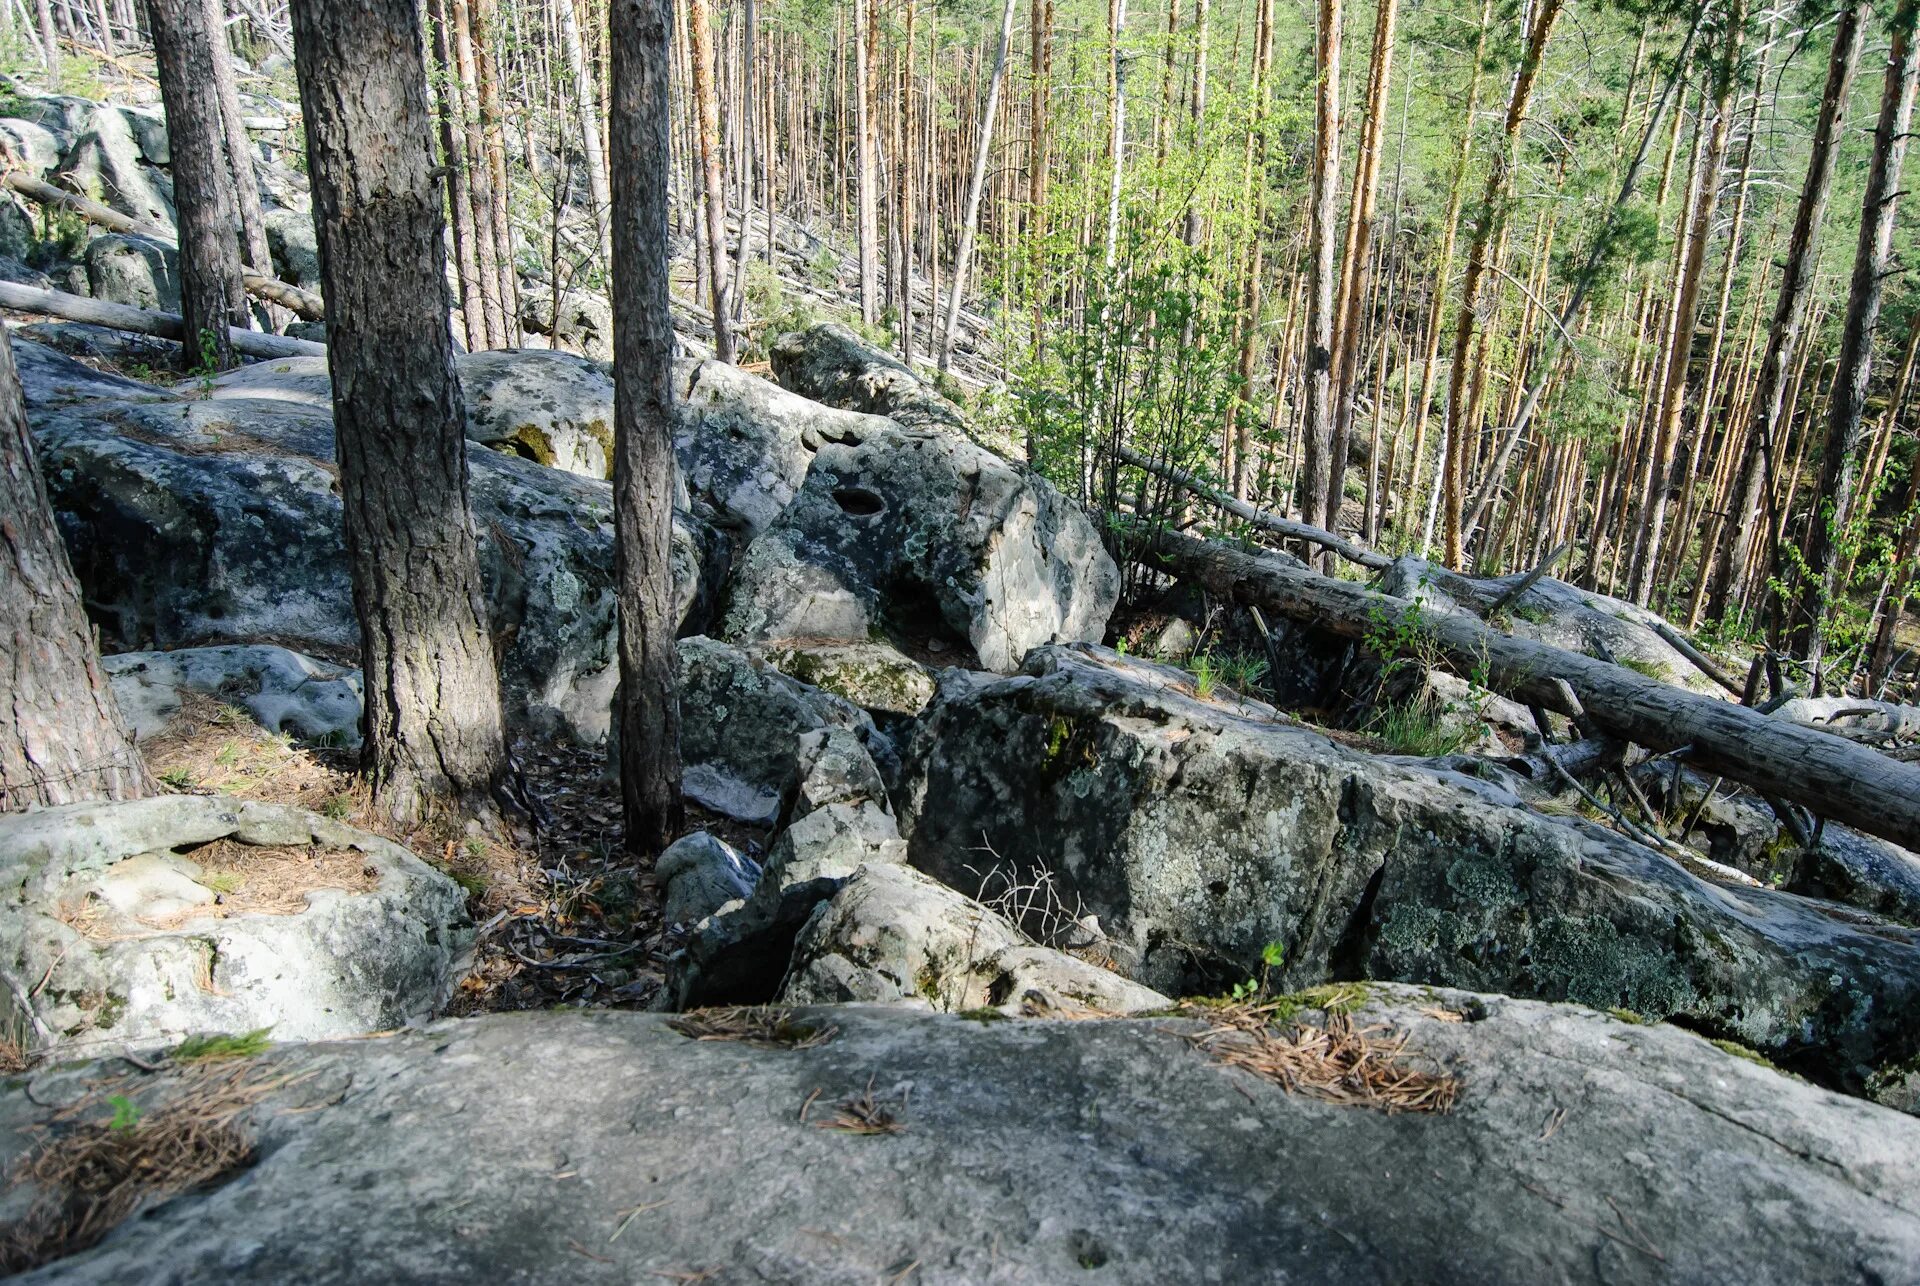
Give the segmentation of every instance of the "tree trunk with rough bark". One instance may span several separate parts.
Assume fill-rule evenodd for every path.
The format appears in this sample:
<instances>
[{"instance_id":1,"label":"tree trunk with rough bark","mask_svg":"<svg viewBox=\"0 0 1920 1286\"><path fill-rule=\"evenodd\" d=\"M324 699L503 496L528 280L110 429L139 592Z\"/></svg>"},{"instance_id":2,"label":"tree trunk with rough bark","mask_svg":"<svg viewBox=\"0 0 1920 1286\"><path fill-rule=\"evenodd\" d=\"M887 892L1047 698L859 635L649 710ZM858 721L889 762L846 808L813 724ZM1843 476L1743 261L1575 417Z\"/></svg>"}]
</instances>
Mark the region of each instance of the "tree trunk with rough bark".
<instances>
[{"instance_id":1,"label":"tree trunk with rough bark","mask_svg":"<svg viewBox=\"0 0 1920 1286\"><path fill-rule=\"evenodd\" d=\"M238 216L230 173L226 172L227 140L215 70L211 10L206 0L148 0L156 64L168 126L179 234L182 312L188 335L183 356L184 366L209 365L222 370L235 364L228 328L249 326L236 229Z\"/></svg>"},{"instance_id":2,"label":"tree trunk with rough bark","mask_svg":"<svg viewBox=\"0 0 1920 1286\"><path fill-rule=\"evenodd\" d=\"M614 262L616 576L620 618L620 754L625 841L629 853L657 854L678 832L680 817L679 715L671 556L674 480L672 363L674 344L668 296L668 144L671 0L611 0L612 103L611 114Z\"/></svg>"},{"instance_id":3,"label":"tree trunk with rough bark","mask_svg":"<svg viewBox=\"0 0 1920 1286\"><path fill-rule=\"evenodd\" d=\"M329 312L329 365L334 396L336 452L365 683L366 761L377 807L401 825L418 824L445 803L492 821L509 779L495 659L469 506L464 414L444 300L443 213L433 154L417 8L410 0L329 0L294 4L292 14L316 228Z\"/></svg>"},{"instance_id":4,"label":"tree trunk with rough bark","mask_svg":"<svg viewBox=\"0 0 1920 1286\"><path fill-rule=\"evenodd\" d=\"M735 358L727 268L725 220L725 192L722 176L711 18L707 0L687 0L693 100L703 188L706 242L715 352L720 361L731 364Z\"/></svg>"},{"instance_id":5,"label":"tree trunk with rough bark","mask_svg":"<svg viewBox=\"0 0 1920 1286\"><path fill-rule=\"evenodd\" d=\"M1333 355L1336 321L1336 224L1338 209L1339 115L1341 0L1319 0L1316 28L1315 90L1315 127L1309 204L1308 315L1305 343L1303 452L1305 460L1298 479L1296 502L1304 523L1333 530L1339 513L1328 513L1328 498L1339 469L1331 457L1335 424Z\"/></svg>"},{"instance_id":6,"label":"tree trunk with rough bark","mask_svg":"<svg viewBox=\"0 0 1920 1286\"><path fill-rule=\"evenodd\" d=\"M92 629L82 609L80 592L35 462L20 385L9 345L0 337L0 692L0 812L100 798L129 800L156 790L123 720L97 656Z\"/></svg>"}]
</instances>

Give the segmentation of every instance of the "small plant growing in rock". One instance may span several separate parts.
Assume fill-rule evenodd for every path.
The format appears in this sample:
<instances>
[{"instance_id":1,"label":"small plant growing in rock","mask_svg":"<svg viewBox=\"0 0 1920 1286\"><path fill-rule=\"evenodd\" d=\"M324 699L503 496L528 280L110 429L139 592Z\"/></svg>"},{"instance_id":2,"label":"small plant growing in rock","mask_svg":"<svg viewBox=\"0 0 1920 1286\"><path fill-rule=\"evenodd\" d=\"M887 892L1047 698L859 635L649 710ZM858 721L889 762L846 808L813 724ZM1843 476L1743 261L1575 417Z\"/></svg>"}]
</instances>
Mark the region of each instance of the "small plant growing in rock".
<instances>
[{"instance_id":1,"label":"small plant growing in rock","mask_svg":"<svg viewBox=\"0 0 1920 1286\"><path fill-rule=\"evenodd\" d=\"M172 1050L171 1055L176 1063L200 1063L258 1056L266 1051L271 1043L268 1038L271 1028L261 1028L237 1035L221 1034L188 1037Z\"/></svg>"}]
</instances>

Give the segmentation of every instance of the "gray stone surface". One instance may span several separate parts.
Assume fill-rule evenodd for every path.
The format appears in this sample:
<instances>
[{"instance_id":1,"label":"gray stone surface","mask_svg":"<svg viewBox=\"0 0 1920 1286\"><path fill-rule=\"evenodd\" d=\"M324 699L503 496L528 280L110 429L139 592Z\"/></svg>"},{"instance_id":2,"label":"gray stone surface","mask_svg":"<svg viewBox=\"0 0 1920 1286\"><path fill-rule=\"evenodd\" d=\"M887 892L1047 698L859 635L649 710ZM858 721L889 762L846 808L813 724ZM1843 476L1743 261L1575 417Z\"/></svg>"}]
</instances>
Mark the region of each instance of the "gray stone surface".
<instances>
[{"instance_id":1,"label":"gray stone surface","mask_svg":"<svg viewBox=\"0 0 1920 1286\"><path fill-rule=\"evenodd\" d=\"M730 903L741 902L751 895L760 877L760 867L717 836L699 830L677 840L661 853L654 866L654 877L665 890L662 917L668 924L691 925L717 912Z\"/></svg>"},{"instance_id":2,"label":"gray stone surface","mask_svg":"<svg viewBox=\"0 0 1920 1286\"><path fill-rule=\"evenodd\" d=\"M884 643L807 644L770 644L758 651L777 670L841 697L877 715L915 717L931 702L936 685L930 668Z\"/></svg>"},{"instance_id":3,"label":"gray stone surface","mask_svg":"<svg viewBox=\"0 0 1920 1286\"><path fill-rule=\"evenodd\" d=\"M89 604L112 648L126 650L272 639L318 656L346 658L357 646L328 411L287 394L202 397L192 388L176 393L98 374L27 343L16 343L41 466ZM535 732L564 734L593 745L605 737L616 678L610 486L486 450L469 453L473 509L494 628L502 646L503 693L510 719ZM675 515L676 608L683 617L697 607L705 534L690 518Z\"/></svg>"},{"instance_id":4,"label":"gray stone surface","mask_svg":"<svg viewBox=\"0 0 1920 1286\"><path fill-rule=\"evenodd\" d=\"M306 741L347 748L361 745L362 683L359 671L321 661L279 646L261 644L179 649L175 651L122 653L101 658L121 710L138 739L155 737L181 707L181 691L201 692L246 710L265 728Z\"/></svg>"},{"instance_id":5,"label":"gray stone surface","mask_svg":"<svg viewBox=\"0 0 1920 1286\"><path fill-rule=\"evenodd\" d=\"M598 362L612 362L612 308L603 296L574 289L566 293L561 308L557 347L569 353L579 353ZM532 334L554 337L553 298L550 290L538 289L521 292L521 319L523 327Z\"/></svg>"},{"instance_id":6,"label":"gray stone surface","mask_svg":"<svg viewBox=\"0 0 1920 1286\"><path fill-rule=\"evenodd\" d=\"M1063 898L1100 918L1128 975L1169 994L1213 993L1258 971L1266 944L1284 948L1283 986L1357 975L1531 995L1682 1018L1838 1087L1900 1099L1920 1053L1920 933L1870 916L1772 890L1707 884L1665 857L1583 821L1531 811L1496 785L1344 748L1251 702L1197 700L1184 673L1087 647L1049 647L1029 660L1026 674L980 686L945 685L908 745L898 805L913 864L965 892L984 861L1052 874Z\"/></svg>"},{"instance_id":7,"label":"gray stone surface","mask_svg":"<svg viewBox=\"0 0 1920 1286\"><path fill-rule=\"evenodd\" d=\"M782 387L827 405L889 418L906 427L967 435L970 426L961 410L894 356L870 344L839 323L823 323L779 337L770 352L773 374Z\"/></svg>"},{"instance_id":8,"label":"gray stone surface","mask_svg":"<svg viewBox=\"0 0 1920 1286\"><path fill-rule=\"evenodd\" d=\"M588 358L550 351L506 350L461 355L457 361L468 422L468 436L488 446L572 473L603 480L611 478L613 455L613 379L608 368Z\"/></svg>"},{"instance_id":9,"label":"gray stone surface","mask_svg":"<svg viewBox=\"0 0 1920 1286\"><path fill-rule=\"evenodd\" d=\"M276 271L285 279L304 289L318 291L322 286L316 233L310 212L296 209L274 209L263 214L263 222Z\"/></svg>"},{"instance_id":10,"label":"gray stone surface","mask_svg":"<svg viewBox=\"0 0 1920 1286\"><path fill-rule=\"evenodd\" d=\"M859 868L829 901L818 907L798 936L780 995L781 1003L915 1002L949 1013L992 1008L1008 1014L1117 1014L1167 1009L1170 999L1073 954L1039 945L998 914L907 865L883 864Z\"/></svg>"},{"instance_id":11,"label":"gray stone surface","mask_svg":"<svg viewBox=\"0 0 1920 1286\"><path fill-rule=\"evenodd\" d=\"M880 635L908 645L949 647L960 664L976 657L982 668L1010 673L1033 647L1055 640L1099 639L1118 596L1119 574L1091 522L1051 486L956 435L898 429L873 432L857 443L824 443L791 505L747 547L732 577L726 636L746 643L779 640L867 641Z\"/></svg>"},{"instance_id":12,"label":"gray stone surface","mask_svg":"<svg viewBox=\"0 0 1920 1286\"><path fill-rule=\"evenodd\" d=\"M125 803L92 803L0 816L0 881L12 892L0 908L0 970L11 1029L24 1031L34 1045L80 1054L172 1044L190 1034L271 1028L276 1039L322 1039L389 1029L434 1013L452 991L456 962L471 934L463 894L455 883L390 841L296 808L213 796L163 796ZM222 838L236 843L350 851L376 883L367 892L314 888L296 913L192 914L194 907L212 907L222 892L204 883L192 850Z\"/></svg>"},{"instance_id":13,"label":"gray stone surface","mask_svg":"<svg viewBox=\"0 0 1920 1286\"><path fill-rule=\"evenodd\" d=\"M802 1020L838 1029L830 1042L794 1052L688 1039L657 1015L530 1012L450 1022L383 1040L274 1049L262 1073L307 1078L277 1090L259 1114L260 1162L225 1185L170 1201L121 1227L96 1249L23 1279L29 1282L643 1282L702 1274L715 1283L865 1284L894 1278L931 1283L1410 1283L1913 1282L1920 1259L1920 1122L1785 1078L1670 1027L1634 1027L1573 1007L1383 988L1361 1018L1407 1031L1412 1055L1461 1077L1460 1105L1449 1116L1392 1115L1316 1102L1215 1064L1188 1046L1181 1021L995 1022L869 1006L803 1012ZM816 1126L869 1083L902 1121L900 1133L865 1138ZM16 1089L0 1098L6 1152L48 1111ZM32 1098L61 1105L83 1093L85 1070L36 1076ZM1428 1016L1441 1005L1485 1016L1453 1023Z\"/></svg>"}]
</instances>

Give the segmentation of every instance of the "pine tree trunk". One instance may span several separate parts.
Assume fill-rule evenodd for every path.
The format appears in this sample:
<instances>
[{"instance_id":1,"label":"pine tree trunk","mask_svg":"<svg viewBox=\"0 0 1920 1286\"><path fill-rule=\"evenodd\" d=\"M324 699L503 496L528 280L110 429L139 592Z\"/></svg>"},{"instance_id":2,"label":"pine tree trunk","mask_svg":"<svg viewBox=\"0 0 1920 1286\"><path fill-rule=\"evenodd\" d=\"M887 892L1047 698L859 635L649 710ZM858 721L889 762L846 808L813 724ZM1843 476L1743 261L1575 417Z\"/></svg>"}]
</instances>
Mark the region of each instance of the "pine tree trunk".
<instances>
[{"instance_id":1,"label":"pine tree trunk","mask_svg":"<svg viewBox=\"0 0 1920 1286\"><path fill-rule=\"evenodd\" d=\"M0 812L100 798L127 799L154 793L155 787L125 725L97 656L92 631L81 605L80 592L35 463L20 384L9 345L0 338L0 674L6 694L0 712Z\"/></svg>"},{"instance_id":2,"label":"pine tree trunk","mask_svg":"<svg viewBox=\"0 0 1920 1286\"><path fill-rule=\"evenodd\" d=\"M876 24L869 12L875 0L854 0L853 39L855 54L855 114L857 188L857 249L859 273L859 296L862 321L869 325L877 324L880 313L878 270L878 190L877 162L874 153L871 90L872 29Z\"/></svg>"},{"instance_id":3,"label":"pine tree trunk","mask_svg":"<svg viewBox=\"0 0 1920 1286\"><path fill-rule=\"evenodd\" d=\"M444 304L441 194L436 186L417 11L411 0L333 0L291 7L314 212L329 311L328 358L334 396L336 451L365 682L366 755L376 806L402 826L421 822L442 802L490 819L509 777L497 676L469 507L464 416Z\"/></svg>"},{"instance_id":4,"label":"pine tree trunk","mask_svg":"<svg viewBox=\"0 0 1920 1286\"><path fill-rule=\"evenodd\" d=\"M482 296L476 232L472 217L472 200L468 185L469 172L462 121L464 112L456 66L452 54L444 0L427 0L437 74L433 77L442 150L448 175L447 204L450 210L461 314L468 352L488 348L487 320Z\"/></svg>"},{"instance_id":5,"label":"pine tree trunk","mask_svg":"<svg viewBox=\"0 0 1920 1286\"><path fill-rule=\"evenodd\" d=\"M1838 365L1832 387L1817 509L1809 521L1803 584L1789 624L1789 643L1794 653L1816 668L1823 655L1824 623L1839 588L1837 570L1852 519L1857 481L1855 465L1871 371L1872 349L1892 247L1901 176L1920 75L1919 0L1901 0L1895 10L1880 113L1866 186Z\"/></svg>"},{"instance_id":6,"label":"pine tree trunk","mask_svg":"<svg viewBox=\"0 0 1920 1286\"><path fill-rule=\"evenodd\" d=\"M1318 0L1315 65L1315 126L1309 197L1308 306L1304 368L1304 464L1298 479L1296 501L1303 523L1332 530L1339 514L1327 510L1335 476L1341 472L1331 457L1334 432L1333 348L1336 319L1336 222L1338 210L1339 106L1342 0Z\"/></svg>"},{"instance_id":7,"label":"pine tree trunk","mask_svg":"<svg viewBox=\"0 0 1920 1286\"><path fill-rule=\"evenodd\" d=\"M667 128L670 81L671 0L611 0L611 117L614 265L616 579L620 620L620 760L626 847L631 854L656 854L678 833L680 818L679 714L671 562L672 509L675 486L672 373L674 342L669 303Z\"/></svg>"},{"instance_id":8,"label":"pine tree trunk","mask_svg":"<svg viewBox=\"0 0 1920 1286\"><path fill-rule=\"evenodd\" d=\"M692 71L691 91L696 119L704 201L707 269L715 351L719 361L731 364L735 359L727 269L725 222L725 191L722 180L717 100L714 80L715 62L708 0L688 0L687 11Z\"/></svg>"},{"instance_id":9,"label":"pine tree trunk","mask_svg":"<svg viewBox=\"0 0 1920 1286\"><path fill-rule=\"evenodd\" d=\"M948 304L938 348L938 369L944 372L950 368L953 345L964 300L965 285L978 228L980 206L991 148L995 119L1004 81L1015 15L1014 0L1004 0L996 55L985 104L980 118L977 144L948 296Z\"/></svg>"},{"instance_id":10,"label":"pine tree trunk","mask_svg":"<svg viewBox=\"0 0 1920 1286\"><path fill-rule=\"evenodd\" d=\"M175 201L178 214L182 315L186 337L182 364L186 369L205 364L224 370L235 363L228 328L250 326L235 230L238 217L230 176L225 170L227 142L214 66L213 29L207 0L148 0L156 63L168 125Z\"/></svg>"},{"instance_id":11,"label":"pine tree trunk","mask_svg":"<svg viewBox=\"0 0 1920 1286\"><path fill-rule=\"evenodd\" d=\"M1753 544L1766 476L1774 472L1773 457L1786 424L1788 373L1794 368L1817 271L1818 241L1844 133L1844 116L1873 8L1866 0L1841 9L1805 175L1762 362L1752 400L1752 417L1724 540L1714 552L1705 611L1710 619L1724 619L1748 574L1748 552Z\"/></svg>"},{"instance_id":12,"label":"pine tree trunk","mask_svg":"<svg viewBox=\"0 0 1920 1286\"><path fill-rule=\"evenodd\" d=\"M1468 421L1465 383L1480 301L1489 261L1488 252L1497 229L1504 226L1504 208L1510 192L1519 134L1548 39L1564 0L1542 0L1533 20L1524 57L1511 89L1505 121L1504 143L1489 169L1481 208L1469 249L1453 351L1446 429L1448 443L1443 478L1445 561L1451 567L1462 563L1463 507L1466 462L1469 457L1467 436L1475 426Z\"/></svg>"},{"instance_id":13,"label":"pine tree trunk","mask_svg":"<svg viewBox=\"0 0 1920 1286\"><path fill-rule=\"evenodd\" d=\"M601 144L598 94L583 48L573 0L555 0L555 7L573 85L594 220L597 245L604 265L611 271L612 259L609 221L611 200L607 163Z\"/></svg>"},{"instance_id":14,"label":"pine tree trunk","mask_svg":"<svg viewBox=\"0 0 1920 1286\"><path fill-rule=\"evenodd\" d=\"M264 224L258 181L253 164L253 150L242 116L230 50L224 26L225 14L223 0L206 0L215 86L220 105L220 117L241 235L242 260L246 266L268 277L275 275ZM286 313L268 304L268 313L278 325Z\"/></svg>"}]
</instances>

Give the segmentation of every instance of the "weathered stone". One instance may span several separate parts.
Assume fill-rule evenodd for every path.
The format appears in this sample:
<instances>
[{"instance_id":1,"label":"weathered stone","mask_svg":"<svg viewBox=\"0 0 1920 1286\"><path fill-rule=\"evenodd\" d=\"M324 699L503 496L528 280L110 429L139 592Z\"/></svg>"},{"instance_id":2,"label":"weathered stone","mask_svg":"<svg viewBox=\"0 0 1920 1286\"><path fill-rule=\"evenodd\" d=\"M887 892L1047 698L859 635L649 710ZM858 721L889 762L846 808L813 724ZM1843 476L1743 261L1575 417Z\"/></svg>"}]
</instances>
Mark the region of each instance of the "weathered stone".
<instances>
[{"instance_id":1,"label":"weathered stone","mask_svg":"<svg viewBox=\"0 0 1920 1286\"><path fill-rule=\"evenodd\" d=\"M613 455L613 382L610 370L592 360L563 353L532 350L502 350L461 355L457 362L466 412L468 436L491 447L569 472L599 479L611 478Z\"/></svg>"},{"instance_id":2,"label":"weathered stone","mask_svg":"<svg viewBox=\"0 0 1920 1286\"><path fill-rule=\"evenodd\" d=\"M699 830L678 840L662 852L655 865L654 877L665 890L662 918L669 924L690 925L719 912L730 903L742 902L751 895L761 875L759 866L714 835Z\"/></svg>"},{"instance_id":3,"label":"weathered stone","mask_svg":"<svg viewBox=\"0 0 1920 1286\"><path fill-rule=\"evenodd\" d=\"M169 230L175 227L171 177L145 160L127 114L113 107L85 104L86 109L62 110L66 130L74 137L51 181L74 190L135 219ZM51 117L40 116L38 122L47 125Z\"/></svg>"},{"instance_id":4,"label":"weathered stone","mask_svg":"<svg viewBox=\"0 0 1920 1286\"><path fill-rule=\"evenodd\" d=\"M177 250L145 238L112 234L96 238L87 247L85 259L91 296L108 302L151 310L179 312L181 300Z\"/></svg>"},{"instance_id":5,"label":"weathered stone","mask_svg":"<svg viewBox=\"0 0 1920 1286\"><path fill-rule=\"evenodd\" d=\"M824 443L794 501L745 551L734 573L725 628L728 637L747 642L794 639L862 642L880 634L918 646L933 644L956 649L956 661L977 657L982 668L1006 673L1016 668L1028 650L1049 641L1100 638L1118 595L1119 574L1087 517L1043 480L1015 469L983 449L950 434L891 430L872 433L856 444Z\"/></svg>"},{"instance_id":6,"label":"weathered stone","mask_svg":"<svg viewBox=\"0 0 1920 1286\"><path fill-rule=\"evenodd\" d=\"M282 278L304 289L316 291L322 287L316 232L310 212L296 209L274 209L263 214L263 223L275 269Z\"/></svg>"},{"instance_id":7,"label":"weathered stone","mask_svg":"<svg viewBox=\"0 0 1920 1286\"><path fill-rule=\"evenodd\" d=\"M566 292L562 306L557 336L553 322L553 300L550 290L532 290L521 293L521 325L530 333L557 339L556 347L604 363L613 360L613 318L610 303L600 295L578 290Z\"/></svg>"},{"instance_id":8,"label":"weathered stone","mask_svg":"<svg viewBox=\"0 0 1920 1286\"><path fill-rule=\"evenodd\" d=\"M916 1001L950 1013L990 1008L1011 1014L1129 1013L1168 1008L1170 999L1074 955L1038 945L1000 915L908 866L884 864L858 869L829 901L818 907L797 938L780 1001L795 1004Z\"/></svg>"},{"instance_id":9,"label":"weathered stone","mask_svg":"<svg viewBox=\"0 0 1920 1286\"><path fill-rule=\"evenodd\" d=\"M1494 785L1346 749L1251 702L1197 700L1182 673L1088 648L1052 647L1031 658L1024 675L969 689L943 687L907 750L899 800L913 864L960 888L983 857L1057 879L1061 896L1099 917L1128 976L1170 994L1211 992L1258 972L1267 943L1284 948L1283 987L1357 975L1513 992L1684 1019L1856 1093L1920 1054L1920 933L1772 890L1710 886L1662 856L1589 824L1534 812Z\"/></svg>"},{"instance_id":10,"label":"weathered stone","mask_svg":"<svg viewBox=\"0 0 1920 1286\"><path fill-rule=\"evenodd\" d=\"M329 411L292 397L242 396L233 383L211 400L98 375L72 362L19 342L20 364L42 469L90 608L114 649L127 650L273 639L323 657L349 657L358 639L343 541ZM470 451L471 495L485 583L502 652L503 696L509 717L536 734L562 733L592 745L605 738L616 679L612 511L609 485L493 452ZM705 536L684 514L675 515L676 612L696 611Z\"/></svg>"},{"instance_id":11,"label":"weathered stone","mask_svg":"<svg viewBox=\"0 0 1920 1286\"><path fill-rule=\"evenodd\" d=\"M160 652L135 652L102 657L120 708L138 739L157 736L182 706L181 691L201 692L246 709L264 728L304 740L351 749L361 744L362 682L359 671L329 664L275 645L235 645Z\"/></svg>"},{"instance_id":12,"label":"weathered stone","mask_svg":"<svg viewBox=\"0 0 1920 1286\"><path fill-rule=\"evenodd\" d=\"M1632 1026L1578 1008L1382 986L1354 1021L1407 1031L1410 1057L1461 1078L1460 1103L1450 1115L1395 1114L1324 1104L1208 1061L1180 1038L1195 1025L1166 1019L1077 1022L979 1021L894 1007L799 1011L798 1019L834 1036L791 1052L687 1038L657 1014L561 1012L498 1014L380 1040L275 1048L259 1066L276 1087L257 1114L258 1162L223 1185L183 1194L125 1223L96 1248L22 1279L28 1283L142 1281L163 1272L202 1282L549 1281L625 1284L693 1273L812 1286L910 1276L926 1283L1410 1282L1579 1283L1909 1281L1920 1258L1920 1122L1783 1077L1669 1026ZM0 1099L0 1143L11 1162L52 1112L79 1099L107 1067L46 1071ZM865 1138L818 1126L868 1087L901 1121L899 1133ZM166 1084L135 1074L119 1090L152 1102Z\"/></svg>"},{"instance_id":13,"label":"weathered stone","mask_svg":"<svg viewBox=\"0 0 1920 1286\"><path fill-rule=\"evenodd\" d=\"M33 178L44 179L55 169L70 143L72 137L33 120L9 117L0 120L0 136L14 161Z\"/></svg>"},{"instance_id":14,"label":"weathered stone","mask_svg":"<svg viewBox=\"0 0 1920 1286\"><path fill-rule=\"evenodd\" d=\"M300 809L215 796L163 796L130 802L80 804L0 817L0 880L14 893L0 908L0 971L10 990L9 1016L40 1045L92 1053L173 1043L190 1034L271 1028L276 1039L321 1039L389 1029L430 1015L451 993L455 962L470 933L459 886L393 843ZM235 891L212 887L193 851L221 839L240 845L350 852L353 872L373 885L363 891L313 886L302 910L222 912L215 904Z\"/></svg>"},{"instance_id":15,"label":"weathered stone","mask_svg":"<svg viewBox=\"0 0 1920 1286\"><path fill-rule=\"evenodd\" d=\"M830 726L850 728L866 740L875 736L870 718L849 703L783 675L744 651L703 636L678 641L682 721L681 748L686 795L711 810L754 824L772 823L801 779L800 745L803 734Z\"/></svg>"},{"instance_id":16,"label":"weathered stone","mask_svg":"<svg viewBox=\"0 0 1920 1286\"><path fill-rule=\"evenodd\" d=\"M843 698L876 715L915 717L932 701L936 685L930 669L885 643L805 644L769 644L758 651L777 670Z\"/></svg>"}]
</instances>

